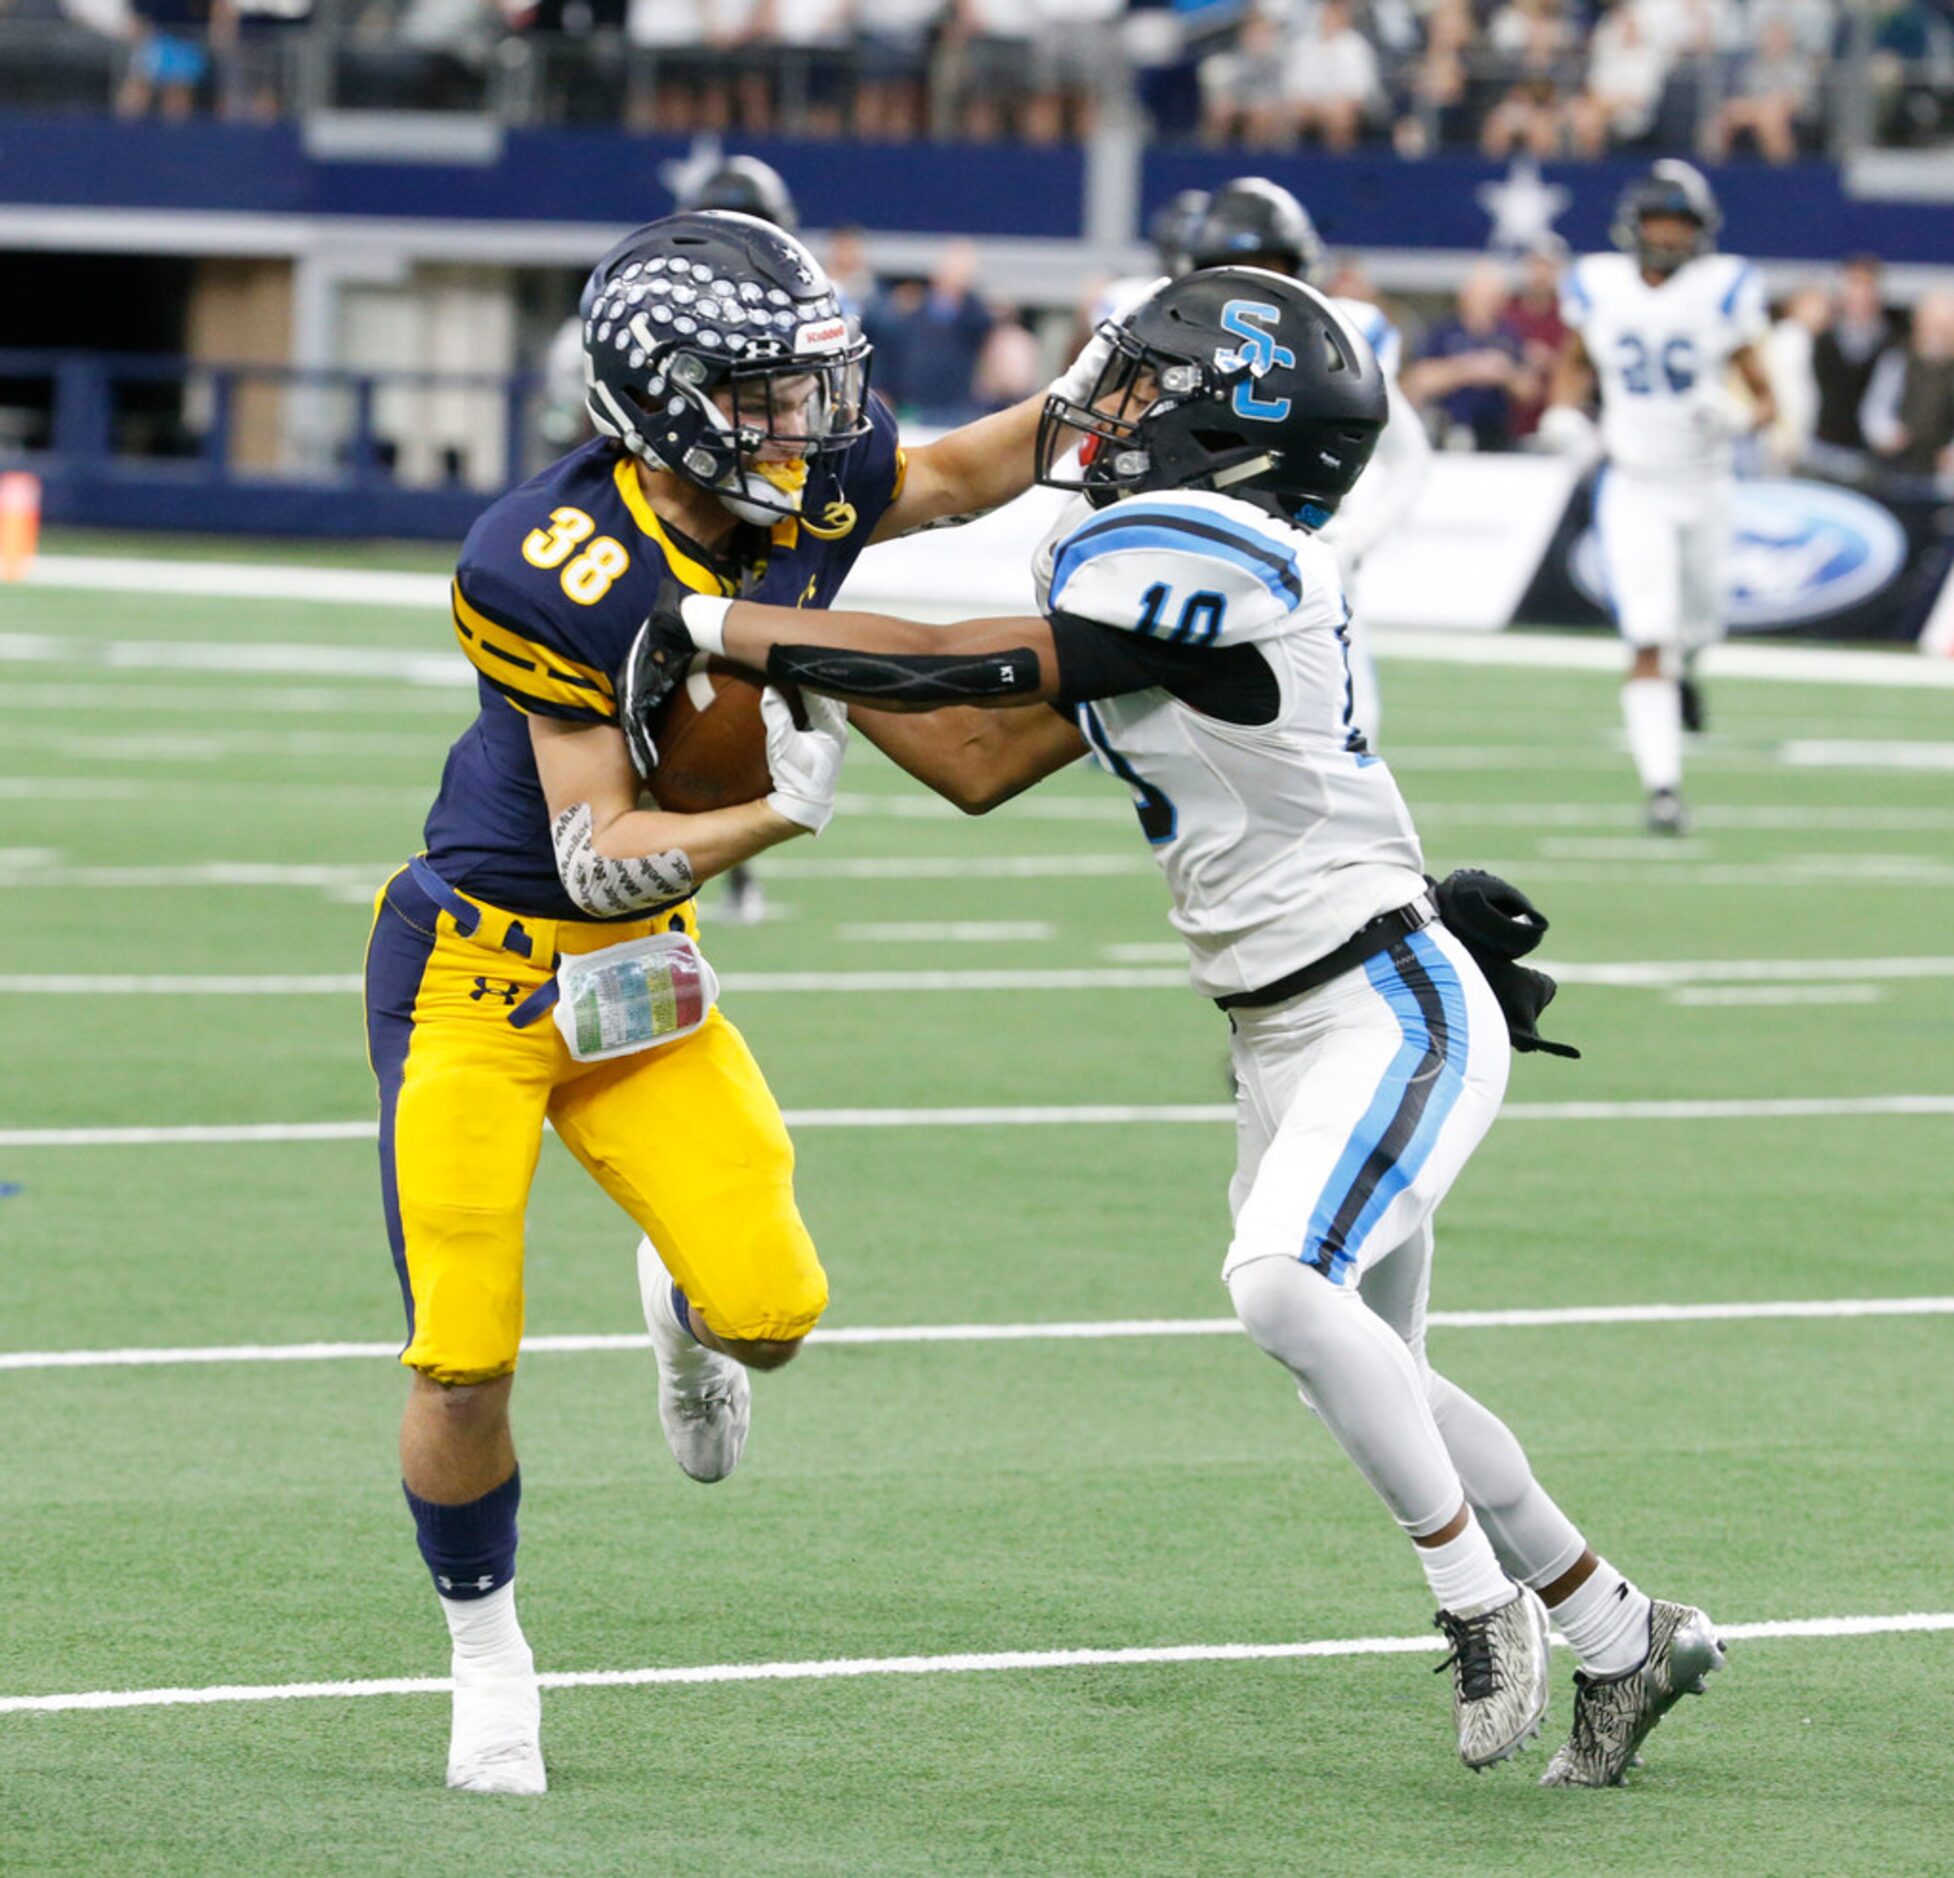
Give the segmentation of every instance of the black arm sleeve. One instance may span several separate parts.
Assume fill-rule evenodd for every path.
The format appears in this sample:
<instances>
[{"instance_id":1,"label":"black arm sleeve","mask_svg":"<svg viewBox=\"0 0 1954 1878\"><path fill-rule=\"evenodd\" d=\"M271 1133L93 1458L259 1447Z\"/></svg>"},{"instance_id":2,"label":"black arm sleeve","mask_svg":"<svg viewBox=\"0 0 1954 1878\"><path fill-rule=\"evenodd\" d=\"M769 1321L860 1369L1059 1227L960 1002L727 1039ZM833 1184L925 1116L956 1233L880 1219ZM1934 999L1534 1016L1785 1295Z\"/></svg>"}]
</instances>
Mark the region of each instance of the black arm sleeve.
<instances>
[{"instance_id":1,"label":"black arm sleeve","mask_svg":"<svg viewBox=\"0 0 1954 1878\"><path fill-rule=\"evenodd\" d=\"M1042 682L1039 655L1029 646L978 655L894 654L807 645L777 645L767 654L766 675L775 686L796 685L821 693L872 705L917 707L991 702L1034 693Z\"/></svg>"},{"instance_id":2,"label":"black arm sleeve","mask_svg":"<svg viewBox=\"0 0 1954 1878\"><path fill-rule=\"evenodd\" d=\"M1057 611L1049 616L1059 667L1059 705L1065 709L1080 702L1150 689L1164 689L1193 708L1228 723L1252 726L1272 722L1281 706L1278 681L1258 647L1251 644L1206 649L1163 642Z\"/></svg>"}]
</instances>

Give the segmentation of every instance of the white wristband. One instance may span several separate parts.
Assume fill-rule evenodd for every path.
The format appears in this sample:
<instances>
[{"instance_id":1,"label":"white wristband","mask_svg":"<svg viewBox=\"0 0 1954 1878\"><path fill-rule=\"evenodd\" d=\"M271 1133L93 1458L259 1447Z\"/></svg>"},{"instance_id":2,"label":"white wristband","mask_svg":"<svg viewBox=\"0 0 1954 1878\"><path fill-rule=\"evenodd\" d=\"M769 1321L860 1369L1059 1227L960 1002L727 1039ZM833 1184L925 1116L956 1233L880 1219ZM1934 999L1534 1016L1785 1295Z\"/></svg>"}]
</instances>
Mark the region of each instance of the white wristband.
<instances>
[{"instance_id":1,"label":"white wristband","mask_svg":"<svg viewBox=\"0 0 1954 1878\"><path fill-rule=\"evenodd\" d=\"M685 597L680 606L681 619L694 645L702 652L725 656L724 632L726 617L734 601L725 597L694 594Z\"/></svg>"}]
</instances>

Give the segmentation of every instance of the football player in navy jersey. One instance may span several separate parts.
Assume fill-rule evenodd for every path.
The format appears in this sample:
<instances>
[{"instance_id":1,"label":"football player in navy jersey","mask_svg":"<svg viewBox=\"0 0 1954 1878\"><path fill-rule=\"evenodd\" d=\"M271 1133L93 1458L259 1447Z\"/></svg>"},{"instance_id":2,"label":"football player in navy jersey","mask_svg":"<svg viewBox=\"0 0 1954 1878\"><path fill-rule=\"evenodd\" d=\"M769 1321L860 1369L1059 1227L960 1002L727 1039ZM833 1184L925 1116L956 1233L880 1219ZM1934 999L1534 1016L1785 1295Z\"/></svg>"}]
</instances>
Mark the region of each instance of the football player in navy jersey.
<instances>
[{"instance_id":1,"label":"football player in navy jersey","mask_svg":"<svg viewBox=\"0 0 1954 1878\"><path fill-rule=\"evenodd\" d=\"M594 278L585 317L587 407L600 435L493 505L468 534L452 589L454 630L479 676L480 714L451 750L419 855L380 890L367 962L368 1040L381 1103L380 1158L385 1217L407 1313L410 1389L401 1436L402 1482L452 1636L455 1692L447 1780L470 1791L542 1792L538 1682L513 1604L518 1474L508 1409L523 1322L523 1219L545 1122L644 1233L637 1258L667 1440L688 1475L717 1481L738 1462L751 1409L746 1370L785 1364L823 1312L827 1279L793 1199L791 1146L774 1098L739 1033L712 1004L693 897L700 883L771 845L822 828L831 813L847 725L840 707L816 698L798 722L775 691L763 697L773 791L763 799L690 816L639 806L656 749L613 678L662 589L822 608L868 543L995 507L1032 483L1043 394L905 453L889 410L866 390L868 355L814 257L786 231L737 213L667 216L612 249ZM1104 344L1095 342L1060 382L1078 396L1097 377Z\"/></svg>"}]
</instances>

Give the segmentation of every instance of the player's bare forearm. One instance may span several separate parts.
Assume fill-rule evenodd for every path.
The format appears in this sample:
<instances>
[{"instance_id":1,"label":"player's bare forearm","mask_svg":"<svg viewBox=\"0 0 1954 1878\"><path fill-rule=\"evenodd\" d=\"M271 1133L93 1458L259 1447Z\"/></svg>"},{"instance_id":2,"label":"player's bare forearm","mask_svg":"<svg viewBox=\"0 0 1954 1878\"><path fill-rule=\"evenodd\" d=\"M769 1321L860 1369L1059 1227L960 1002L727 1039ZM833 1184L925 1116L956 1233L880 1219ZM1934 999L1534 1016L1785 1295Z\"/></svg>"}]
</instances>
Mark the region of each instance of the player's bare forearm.
<instances>
[{"instance_id":1,"label":"player's bare forearm","mask_svg":"<svg viewBox=\"0 0 1954 1878\"><path fill-rule=\"evenodd\" d=\"M978 619L938 628L869 612L813 612L741 601L728 608L720 632L725 654L775 682L890 711L928 710L954 704L999 710L1058 696L1057 659L1049 623L1037 616Z\"/></svg>"},{"instance_id":2,"label":"player's bare forearm","mask_svg":"<svg viewBox=\"0 0 1954 1878\"><path fill-rule=\"evenodd\" d=\"M621 733L609 725L589 725L531 716L531 744L552 822L581 807L587 810L589 847L594 856L606 861L637 862L652 856L672 874L698 884L805 830L771 809L763 799L695 814L638 808L640 784Z\"/></svg>"},{"instance_id":3,"label":"player's bare forearm","mask_svg":"<svg viewBox=\"0 0 1954 1878\"><path fill-rule=\"evenodd\" d=\"M870 540L891 539L955 519L983 514L1022 494L1035 480L1037 434L1046 396L1042 390L1018 404L955 429L931 443L910 449L902 494L883 516Z\"/></svg>"},{"instance_id":4,"label":"player's bare forearm","mask_svg":"<svg viewBox=\"0 0 1954 1878\"><path fill-rule=\"evenodd\" d=\"M1589 402L1594 382L1592 367L1583 342L1577 334L1569 332L1555 361L1550 382L1547 402L1551 405L1565 405L1577 408Z\"/></svg>"},{"instance_id":5,"label":"player's bare forearm","mask_svg":"<svg viewBox=\"0 0 1954 1878\"><path fill-rule=\"evenodd\" d=\"M593 814L593 845L600 856L623 860L675 850L685 853L695 882L703 882L778 844L809 830L773 811L764 798L698 813L679 814L661 810L629 809L599 826Z\"/></svg>"},{"instance_id":6,"label":"player's bare forearm","mask_svg":"<svg viewBox=\"0 0 1954 1878\"><path fill-rule=\"evenodd\" d=\"M1762 360L1754 345L1746 345L1733 354L1733 362L1752 400L1757 429L1769 429L1778 419L1777 400Z\"/></svg>"},{"instance_id":7,"label":"player's bare forearm","mask_svg":"<svg viewBox=\"0 0 1954 1878\"><path fill-rule=\"evenodd\" d=\"M990 711L964 707L945 708L925 715L891 713L876 709L852 709L850 721L861 735L916 779L970 815L984 814L1086 754L1086 741L1071 721L1042 704Z\"/></svg>"}]
</instances>

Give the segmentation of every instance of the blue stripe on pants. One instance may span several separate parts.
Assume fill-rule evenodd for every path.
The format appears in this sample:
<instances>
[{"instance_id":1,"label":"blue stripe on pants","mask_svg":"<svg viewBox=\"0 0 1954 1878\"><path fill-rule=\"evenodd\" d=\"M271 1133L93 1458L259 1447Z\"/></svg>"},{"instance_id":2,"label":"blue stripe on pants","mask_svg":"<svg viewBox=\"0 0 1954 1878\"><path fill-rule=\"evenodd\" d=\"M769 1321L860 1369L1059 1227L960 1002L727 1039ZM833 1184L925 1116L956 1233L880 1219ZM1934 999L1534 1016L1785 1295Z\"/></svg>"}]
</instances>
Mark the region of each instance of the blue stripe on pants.
<instances>
[{"instance_id":1,"label":"blue stripe on pants","mask_svg":"<svg viewBox=\"0 0 1954 1878\"><path fill-rule=\"evenodd\" d=\"M1365 963L1366 976L1392 1008L1403 1038L1365 1112L1349 1138L1309 1222L1301 1258L1334 1282L1342 1282L1356 1262L1356 1252L1391 1202L1409 1186L1423 1166L1463 1086L1469 1039L1465 992L1450 961L1425 932L1412 933Z\"/></svg>"},{"instance_id":2,"label":"blue stripe on pants","mask_svg":"<svg viewBox=\"0 0 1954 1878\"><path fill-rule=\"evenodd\" d=\"M380 1104L379 1153L383 1209L407 1321L407 1341L413 1341L415 1313L401 1223L394 1149L395 1116L413 1028L413 1013L422 977L436 938L431 926L426 930L403 916L392 903L390 882L370 936L365 968L365 1001L369 1058L378 1083Z\"/></svg>"}]
</instances>

